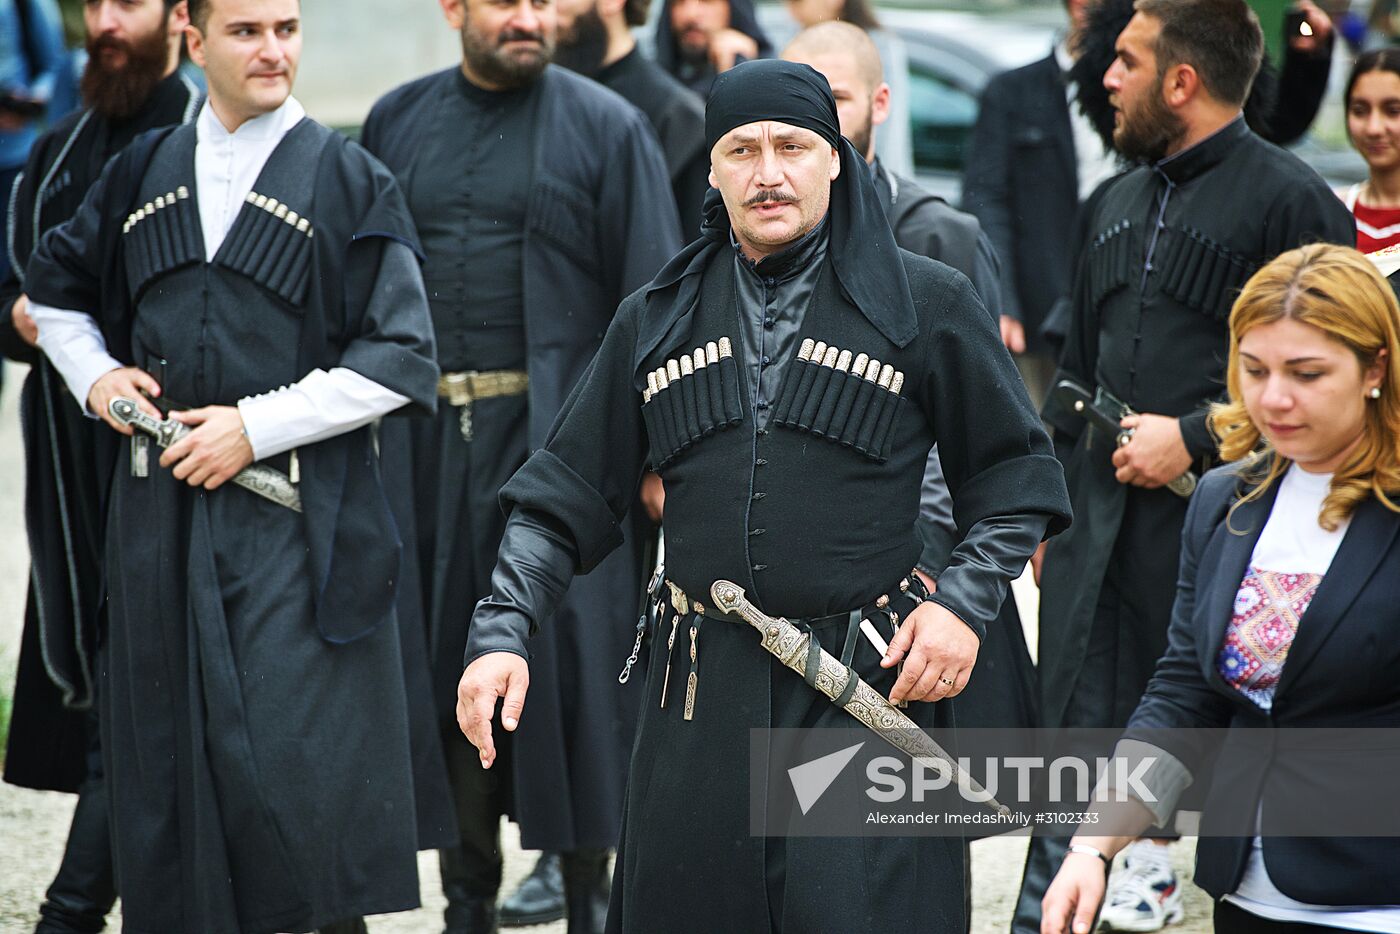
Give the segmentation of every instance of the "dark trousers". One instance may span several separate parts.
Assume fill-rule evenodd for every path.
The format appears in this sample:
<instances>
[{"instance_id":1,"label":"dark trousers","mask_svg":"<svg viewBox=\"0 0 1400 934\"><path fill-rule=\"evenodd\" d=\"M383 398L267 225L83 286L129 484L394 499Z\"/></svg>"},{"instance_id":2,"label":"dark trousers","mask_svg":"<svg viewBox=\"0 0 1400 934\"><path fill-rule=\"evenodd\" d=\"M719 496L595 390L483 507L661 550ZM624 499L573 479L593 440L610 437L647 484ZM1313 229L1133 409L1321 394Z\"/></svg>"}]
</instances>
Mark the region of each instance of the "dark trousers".
<instances>
[{"instance_id":1,"label":"dark trousers","mask_svg":"<svg viewBox=\"0 0 1400 934\"><path fill-rule=\"evenodd\" d=\"M99 774L86 781L80 790L62 863L40 906L40 920L34 934L94 934L103 930L106 918L116 899L109 821L108 797L105 779Z\"/></svg>"},{"instance_id":2,"label":"dark trousers","mask_svg":"<svg viewBox=\"0 0 1400 934\"><path fill-rule=\"evenodd\" d=\"M1216 934L1332 934L1343 929L1306 923L1280 921L1265 918L1245 910L1227 901L1216 901L1213 918Z\"/></svg>"},{"instance_id":3,"label":"dark trousers","mask_svg":"<svg viewBox=\"0 0 1400 934\"><path fill-rule=\"evenodd\" d=\"M502 729L498 718L492 726L498 759L490 770L483 768L476 750L460 732L443 737L446 759L460 835L459 846L438 852L445 896L451 901L463 899L484 899L494 901L501 883L503 867L499 835L501 818L509 812L512 746L509 734Z\"/></svg>"},{"instance_id":4,"label":"dark trousers","mask_svg":"<svg viewBox=\"0 0 1400 934\"><path fill-rule=\"evenodd\" d=\"M526 396L485 399L472 404L473 440L462 439L461 409L442 403L435 418L410 422L417 547L438 717L445 761L458 823L459 846L439 851L443 890L450 904L482 900L494 903L503 875L498 833L501 817L512 813L512 738L496 720L492 730L499 756L491 770L482 769L477 751L462 734L455 721L456 684L461 675L469 617L477 601L490 592L490 579L506 520L497 502L498 491L528 455L525 441L528 416Z\"/></svg>"},{"instance_id":5,"label":"dark trousers","mask_svg":"<svg viewBox=\"0 0 1400 934\"><path fill-rule=\"evenodd\" d=\"M111 839L108 789L103 771L96 699L85 717L87 741L86 763L87 775L79 791L63 859L39 909L40 918L34 934L93 934L104 929L106 917L113 907L117 897Z\"/></svg>"},{"instance_id":6,"label":"dark trousers","mask_svg":"<svg viewBox=\"0 0 1400 934\"><path fill-rule=\"evenodd\" d=\"M1134 571L1115 555L1106 570L1083 663L1063 719L1066 728L1105 729L1125 726L1151 674L1152 667L1145 660L1152 650L1142 644L1152 636L1135 632L1128 620L1148 618L1147 609L1139 604L1138 590L1131 585ZM1031 841L1011 930L1017 934L1037 934L1040 928L1040 904L1066 852L1070 837L1034 837ZM1063 748L1089 761L1111 754L1110 748ZM1156 828L1145 835L1160 839L1175 839L1177 835Z\"/></svg>"}]
</instances>

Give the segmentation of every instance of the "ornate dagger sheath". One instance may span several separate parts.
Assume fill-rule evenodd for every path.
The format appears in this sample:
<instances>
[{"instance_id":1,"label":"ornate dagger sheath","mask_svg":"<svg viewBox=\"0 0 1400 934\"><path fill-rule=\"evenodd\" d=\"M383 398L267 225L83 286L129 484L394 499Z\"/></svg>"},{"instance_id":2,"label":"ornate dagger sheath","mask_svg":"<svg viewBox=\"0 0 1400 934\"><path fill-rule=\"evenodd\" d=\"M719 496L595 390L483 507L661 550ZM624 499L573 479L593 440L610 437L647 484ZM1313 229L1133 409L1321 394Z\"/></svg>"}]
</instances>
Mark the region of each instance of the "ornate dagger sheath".
<instances>
[{"instance_id":1,"label":"ornate dagger sheath","mask_svg":"<svg viewBox=\"0 0 1400 934\"><path fill-rule=\"evenodd\" d=\"M158 447L169 448L191 431L190 427L174 419L158 420L142 411L134 401L125 397L111 400L109 411L117 421L153 438ZM296 512L302 512L300 492L285 474L264 465L252 464L232 478L232 482L256 494Z\"/></svg>"},{"instance_id":2,"label":"ornate dagger sheath","mask_svg":"<svg viewBox=\"0 0 1400 934\"><path fill-rule=\"evenodd\" d=\"M858 680L855 691L843 709L893 746L927 767L950 774L969 799L980 801L1001 814L1009 814L1010 810L990 796L979 783L959 767L955 760L904 713L852 671L849 676ZM763 648L792 670L805 677L811 634L802 632L786 619L769 617L751 604L746 598L744 590L732 582L720 580L712 585L710 593L714 604L722 611L739 617L759 631ZM842 693L847 683L847 668L825 650L819 650L820 669L815 678L816 689L834 702Z\"/></svg>"}]
</instances>

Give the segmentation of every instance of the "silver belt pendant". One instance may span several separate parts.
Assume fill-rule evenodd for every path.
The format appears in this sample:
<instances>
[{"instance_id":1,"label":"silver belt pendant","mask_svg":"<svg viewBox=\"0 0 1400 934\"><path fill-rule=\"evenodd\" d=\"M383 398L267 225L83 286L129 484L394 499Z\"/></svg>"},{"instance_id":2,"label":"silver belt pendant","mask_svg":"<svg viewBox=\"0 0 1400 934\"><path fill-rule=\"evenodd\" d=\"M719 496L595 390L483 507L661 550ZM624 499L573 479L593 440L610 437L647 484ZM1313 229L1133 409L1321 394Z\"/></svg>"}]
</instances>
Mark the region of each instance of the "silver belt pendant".
<instances>
[{"instance_id":1,"label":"silver belt pendant","mask_svg":"<svg viewBox=\"0 0 1400 934\"><path fill-rule=\"evenodd\" d=\"M459 424L462 438L464 442L469 442L473 440L474 432L472 414L472 404L469 400L460 407L459 418Z\"/></svg>"},{"instance_id":2,"label":"silver belt pendant","mask_svg":"<svg viewBox=\"0 0 1400 934\"><path fill-rule=\"evenodd\" d=\"M137 478L147 478L149 474L149 454L150 436L138 433L134 433L131 438L131 476Z\"/></svg>"}]
</instances>

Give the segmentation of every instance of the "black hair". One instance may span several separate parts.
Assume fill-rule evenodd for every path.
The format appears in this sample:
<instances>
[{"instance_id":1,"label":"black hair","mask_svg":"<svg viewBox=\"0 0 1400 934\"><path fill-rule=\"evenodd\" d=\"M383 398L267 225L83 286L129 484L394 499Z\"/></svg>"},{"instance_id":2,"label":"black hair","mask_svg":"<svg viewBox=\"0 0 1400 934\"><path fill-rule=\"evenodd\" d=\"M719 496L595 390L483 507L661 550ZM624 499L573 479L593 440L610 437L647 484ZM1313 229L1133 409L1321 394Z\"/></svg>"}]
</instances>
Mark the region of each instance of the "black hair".
<instances>
[{"instance_id":1,"label":"black hair","mask_svg":"<svg viewBox=\"0 0 1400 934\"><path fill-rule=\"evenodd\" d=\"M1356 59L1345 87L1344 104L1349 106L1356 83L1363 74L1382 71L1400 75L1400 48L1392 47L1383 47L1364 52Z\"/></svg>"}]
</instances>

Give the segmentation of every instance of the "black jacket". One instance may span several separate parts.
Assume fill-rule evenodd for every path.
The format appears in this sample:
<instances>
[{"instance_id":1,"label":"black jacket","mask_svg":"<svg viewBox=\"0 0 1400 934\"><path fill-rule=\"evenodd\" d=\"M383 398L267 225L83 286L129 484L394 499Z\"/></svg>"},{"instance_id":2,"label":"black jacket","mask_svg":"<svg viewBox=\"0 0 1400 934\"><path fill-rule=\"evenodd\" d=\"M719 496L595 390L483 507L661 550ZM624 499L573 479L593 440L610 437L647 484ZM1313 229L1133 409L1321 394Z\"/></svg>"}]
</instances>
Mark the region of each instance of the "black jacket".
<instances>
[{"instance_id":1,"label":"black jacket","mask_svg":"<svg viewBox=\"0 0 1400 934\"><path fill-rule=\"evenodd\" d=\"M1041 346L1040 328L1055 304L1068 298L1073 270L1072 242L1060 234L1072 224L1079 206L1077 164L1064 81L1053 52L1044 59L993 77L984 91L979 115L970 141L963 193L963 208L977 216L1000 256L1007 274L1001 313L1022 320L1032 349Z\"/></svg>"},{"instance_id":2,"label":"black jacket","mask_svg":"<svg viewBox=\"0 0 1400 934\"><path fill-rule=\"evenodd\" d=\"M1216 897L1232 892L1239 883L1250 852L1251 838L1206 835L1217 807L1231 807L1241 788L1256 789L1266 830L1272 817L1300 814L1323 807L1345 777L1334 767L1330 780L1310 771L1306 760L1278 752L1288 728L1400 728L1400 700L1395 673L1400 670L1400 643L1394 638L1400 582L1400 517L1372 497L1357 509L1328 571L1299 625L1269 712L1264 712L1221 679L1215 661L1233 611L1236 594L1277 495L1277 482L1266 494L1228 513L1230 505L1245 488L1236 464L1207 473L1193 497L1183 531L1179 580L1166 651L1130 723L1128 735L1164 748L1200 776L1206 751L1197 744L1198 730L1230 728L1230 734L1212 772L1203 813L1194 882ZM1326 905L1394 905L1399 890L1400 839L1333 836L1289 837L1264 833L1263 854L1270 879L1286 895L1306 903Z\"/></svg>"}]
</instances>

